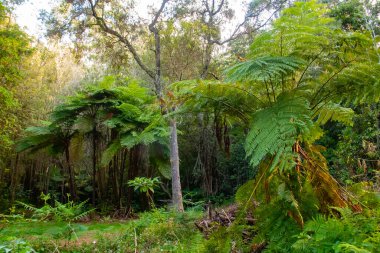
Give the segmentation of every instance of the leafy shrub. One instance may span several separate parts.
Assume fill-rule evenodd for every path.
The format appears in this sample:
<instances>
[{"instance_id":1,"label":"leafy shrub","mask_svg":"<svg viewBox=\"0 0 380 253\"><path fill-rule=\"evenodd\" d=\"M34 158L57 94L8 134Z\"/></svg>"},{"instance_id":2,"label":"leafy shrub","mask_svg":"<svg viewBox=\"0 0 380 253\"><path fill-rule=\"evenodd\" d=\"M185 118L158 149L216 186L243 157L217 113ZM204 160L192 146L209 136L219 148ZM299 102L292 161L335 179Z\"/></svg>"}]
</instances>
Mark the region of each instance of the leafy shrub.
<instances>
[{"instance_id":1,"label":"leafy shrub","mask_svg":"<svg viewBox=\"0 0 380 253\"><path fill-rule=\"evenodd\" d=\"M36 252L27 242L22 239L20 239L13 237L1 237L0 240L0 252L3 253L15 252L16 253L32 253Z\"/></svg>"},{"instance_id":2,"label":"leafy shrub","mask_svg":"<svg viewBox=\"0 0 380 253\"><path fill-rule=\"evenodd\" d=\"M132 180L129 180L128 183L129 186L134 188L135 192L137 190L141 193L145 193L149 201L150 207L154 208L155 207L153 198L154 190L160 183L160 181L158 177L152 178L140 177L136 177Z\"/></svg>"}]
</instances>

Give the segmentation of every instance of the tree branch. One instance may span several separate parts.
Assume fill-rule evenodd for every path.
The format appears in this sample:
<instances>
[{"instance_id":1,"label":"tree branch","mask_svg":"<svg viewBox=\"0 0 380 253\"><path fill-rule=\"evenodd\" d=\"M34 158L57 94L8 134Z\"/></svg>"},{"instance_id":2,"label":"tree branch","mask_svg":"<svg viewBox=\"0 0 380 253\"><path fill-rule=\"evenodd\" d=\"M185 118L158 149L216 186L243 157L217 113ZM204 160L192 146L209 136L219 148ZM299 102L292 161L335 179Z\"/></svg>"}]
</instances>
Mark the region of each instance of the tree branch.
<instances>
[{"instance_id":1,"label":"tree branch","mask_svg":"<svg viewBox=\"0 0 380 253\"><path fill-rule=\"evenodd\" d=\"M156 93L156 94L160 99L162 95L161 74L161 48L159 31L156 26L158 19L163 11L167 2L169 2L169 0L163 0L161 4L160 8L155 15L152 21L149 25L149 30L153 33L155 41L155 67L154 82Z\"/></svg>"},{"instance_id":2,"label":"tree branch","mask_svg":"<svg viewBox=\"0 0 380 253\"><path fill-rule=\"evenodd\" d=\"M243 35L248 34L248 32L246 31L239 32L239 31L251 18L255 16L256 15L250 14L246 14L245 18L244 19L241 23L237 25L232 34L226 39L222 41L220 40L210 40L211 43L221 46L225 44L234 40ZM286 2L285 1L281 3L279 7L275 9L271 15L267 18L265 22L258 26L252 31L250 32L254 32L257 31L268 24L269 21L272 20L273 16L282 8L282 4Z\"/></svg>"},{"instance_id":3,"label":"tree branch","mask_svg":"<svg viewBox=\"0 0 380 253\"><path fill-rule=\"evenodd\" d=\"M160 9L158 11L155 15L152 21L149 25L149 30L153 32L151 29L153 29L155 26L158 20L158 19L163 11L164 8L167 2L169 2L169 0L163 0L161 4Z\"/></svg>"},{"instance_id":4,"label":"tree branch","mask_svg":"<svg viewBox=\"0 0 380 253\"><path fill-rule=\"evenodd\" d=\"M318 58L322 53L325 50L323 49L309 62L309 63L306 67L301 75L301 76L298 82L297 83L296 87L298 88L301 83L304 76L307 71L316 59L318 59Z\"/></svg>"},{"instance_id":5,"label":"tree branch","mask_svg":"<svg viewBox=\"0 0 380 253\"><path fill-rule=\"evenodd\" d=\"M146 66L142 61L139 55L132 44L131 43L128 39L115 30L109 27L106 22L103 18L99 16L96 10L96 6L100 0L96 0L94 3L92 0L88 0L89 3L91 7L91 15L95 18L97 23L103 31L118 38L120 42L122 42L127 48L129 52L130 52L137 63L146 74L153 79L155 78L155 73Z\"/></svg>"}]
</instances>

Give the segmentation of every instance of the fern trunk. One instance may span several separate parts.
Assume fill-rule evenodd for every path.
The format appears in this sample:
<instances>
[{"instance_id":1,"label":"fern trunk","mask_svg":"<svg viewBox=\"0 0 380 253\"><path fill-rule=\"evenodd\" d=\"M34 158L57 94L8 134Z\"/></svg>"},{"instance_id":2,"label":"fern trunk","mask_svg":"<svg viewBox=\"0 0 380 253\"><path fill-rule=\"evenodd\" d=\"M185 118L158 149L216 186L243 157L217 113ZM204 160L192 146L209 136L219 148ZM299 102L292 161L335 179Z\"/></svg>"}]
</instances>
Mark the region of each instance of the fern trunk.
<instances>
[{"instance_id":1,"label":"fern trunk","mask_svg":"<svg viewBox=\"0 0 380 253\"><path fill-rule=\"evenodd\" d=\"M96 200L96 163L97 159L96 155L97 149L97 142L96 129L96 125L93 129L92 136L92 146L93 150L92 159L92 204L95 208Z\"/></svg>"},{"instance_id":2,"label":"fern trunk","mask_svg":"<svg viewBox=\"0 0 380 253\"><path fill-rule=\"evenodd\" d=\"M70 193L74 200L78 199L77 198L75 182L75 178L73 169L70 162L70 153L68 145L65 149L65 155L67 166L68 171L69 175L69 183Z\"/></svg>"},{"instance_id":3,"label":"fern trunk","mask_svg":"<svg viewBox=\"0 0 380 253\"><path fill-rule=\"evenodd\" d=\"M120 209L122 206L122 197L124 193L123 188L124 182L124 178L126 163L128 152L128 150L124 149L121 153L122 155L121 160L122 158L120 171L119 178L119 182L118 205Z\"/></svg>"}]
</instances>

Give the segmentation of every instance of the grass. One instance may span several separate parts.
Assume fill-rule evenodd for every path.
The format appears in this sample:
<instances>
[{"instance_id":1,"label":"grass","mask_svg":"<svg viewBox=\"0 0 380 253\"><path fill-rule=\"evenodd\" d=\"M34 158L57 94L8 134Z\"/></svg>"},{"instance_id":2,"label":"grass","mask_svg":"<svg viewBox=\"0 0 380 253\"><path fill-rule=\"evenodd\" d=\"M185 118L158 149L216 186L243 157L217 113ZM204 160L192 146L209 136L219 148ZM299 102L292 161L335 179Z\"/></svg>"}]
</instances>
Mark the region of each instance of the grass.
<instances>
[{"instance_id":1,"label":"grass","mask_svg":"<svg viewBox=\"0 0 380 253\"><path fill-rule=\"evenodd\" d=\"M50 221L45 222L33 221L22 221L10 223L4 223L0 225L0 250L2 237L22 239L26 242L38 252L134 252L136 248L140 252L201 252L201 246L203 242L203 235L198 231L194 225L194 221L202 217L202 212L198 211L189 211L182 214L175 213L162 210L156 210L151 212L141 213L138 219L131 220L103 221L95 221L87 223L70 223Z\"/></svg>"},{"instance_id":2,"label":"grass","mask_svg":"<svg viewBox=\"0 0 380 253\"><path fill-rule=\"evenodd\" d=\"M1 234L9 236L17 237L27 239L41 237L52 238L56 238L60 234L64 233L67 228L68 223L64 222L46 221L43 222L39 221L20 221L22 222L7 223L2 225ZM119 220L121 221L95 221L88 223L74 223L70 224L70 225L76 233L79 238L83 236L87 236L89 234L93 235L97 233L122 233L127 229L126 223L131 221Z\"/></svg>"}]
</instances>

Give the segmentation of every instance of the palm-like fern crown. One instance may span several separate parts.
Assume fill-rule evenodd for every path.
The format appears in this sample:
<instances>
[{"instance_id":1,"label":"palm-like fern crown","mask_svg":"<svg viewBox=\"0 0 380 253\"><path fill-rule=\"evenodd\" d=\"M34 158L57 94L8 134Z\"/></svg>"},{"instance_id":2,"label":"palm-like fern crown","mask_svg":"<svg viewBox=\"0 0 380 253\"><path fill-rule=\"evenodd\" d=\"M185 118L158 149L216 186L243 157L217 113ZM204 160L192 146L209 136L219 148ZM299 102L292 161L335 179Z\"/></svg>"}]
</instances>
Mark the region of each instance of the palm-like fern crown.
<instances>
[{"instance_id":1,"label":"palm-like fern crown","mask_svg":"<svg viewBox=\"0 0 380 253\"><path fill-rule=\"evenodd\" d=\"M52 121L40 127L33 127L28 130L29 136L20 141L18 147L19 151L28 150L36 151L43 148L48 148L56 150L56 153L62 153L69 144L72 137L76 134L89 134L99 130L99 128L104 127L115 130L118 134L103 154L102 163L107 164L118 151L123 147L130 148L138 144L150 144L157 141L162 141L168 134L167 128L158 106L154 102L155 97L150 94L147 89L142 87L135 81L131 81L115 87L115 80L108 78L79 92L75 96L69 97L66 103L60 105L52 112L51 117Z\"/></svg>"},{"instance_id":2,"label":"palm-like fern crown","mask_svg":"<svg viewBox=\"0 0 380 253\"><path fill-rule=\"evenodd\" d=\"M351 124L353 113L351 109L342 107L343 102L349 102L378 101L380 97L380 74L377 56L369 33L344 32L333 19L327 16L328 10L326 6L315 1L297 3L282 12L282 16L273 23L272 29L259 35L252 45L248 60L238 64L227 70L228 80L235 82L243 82L247 86L254 87L254 94L264 100L264 109L253 114L251 128L246 144L247 155L251 157L251 165L256 166L265 158L272 157L273 161L272 168L277 165L277 161L291 161L292 146L297 139L314 141L317 135L316 128L330 120L340 121L346 124Z\"/></svg>"}]
</instances>

